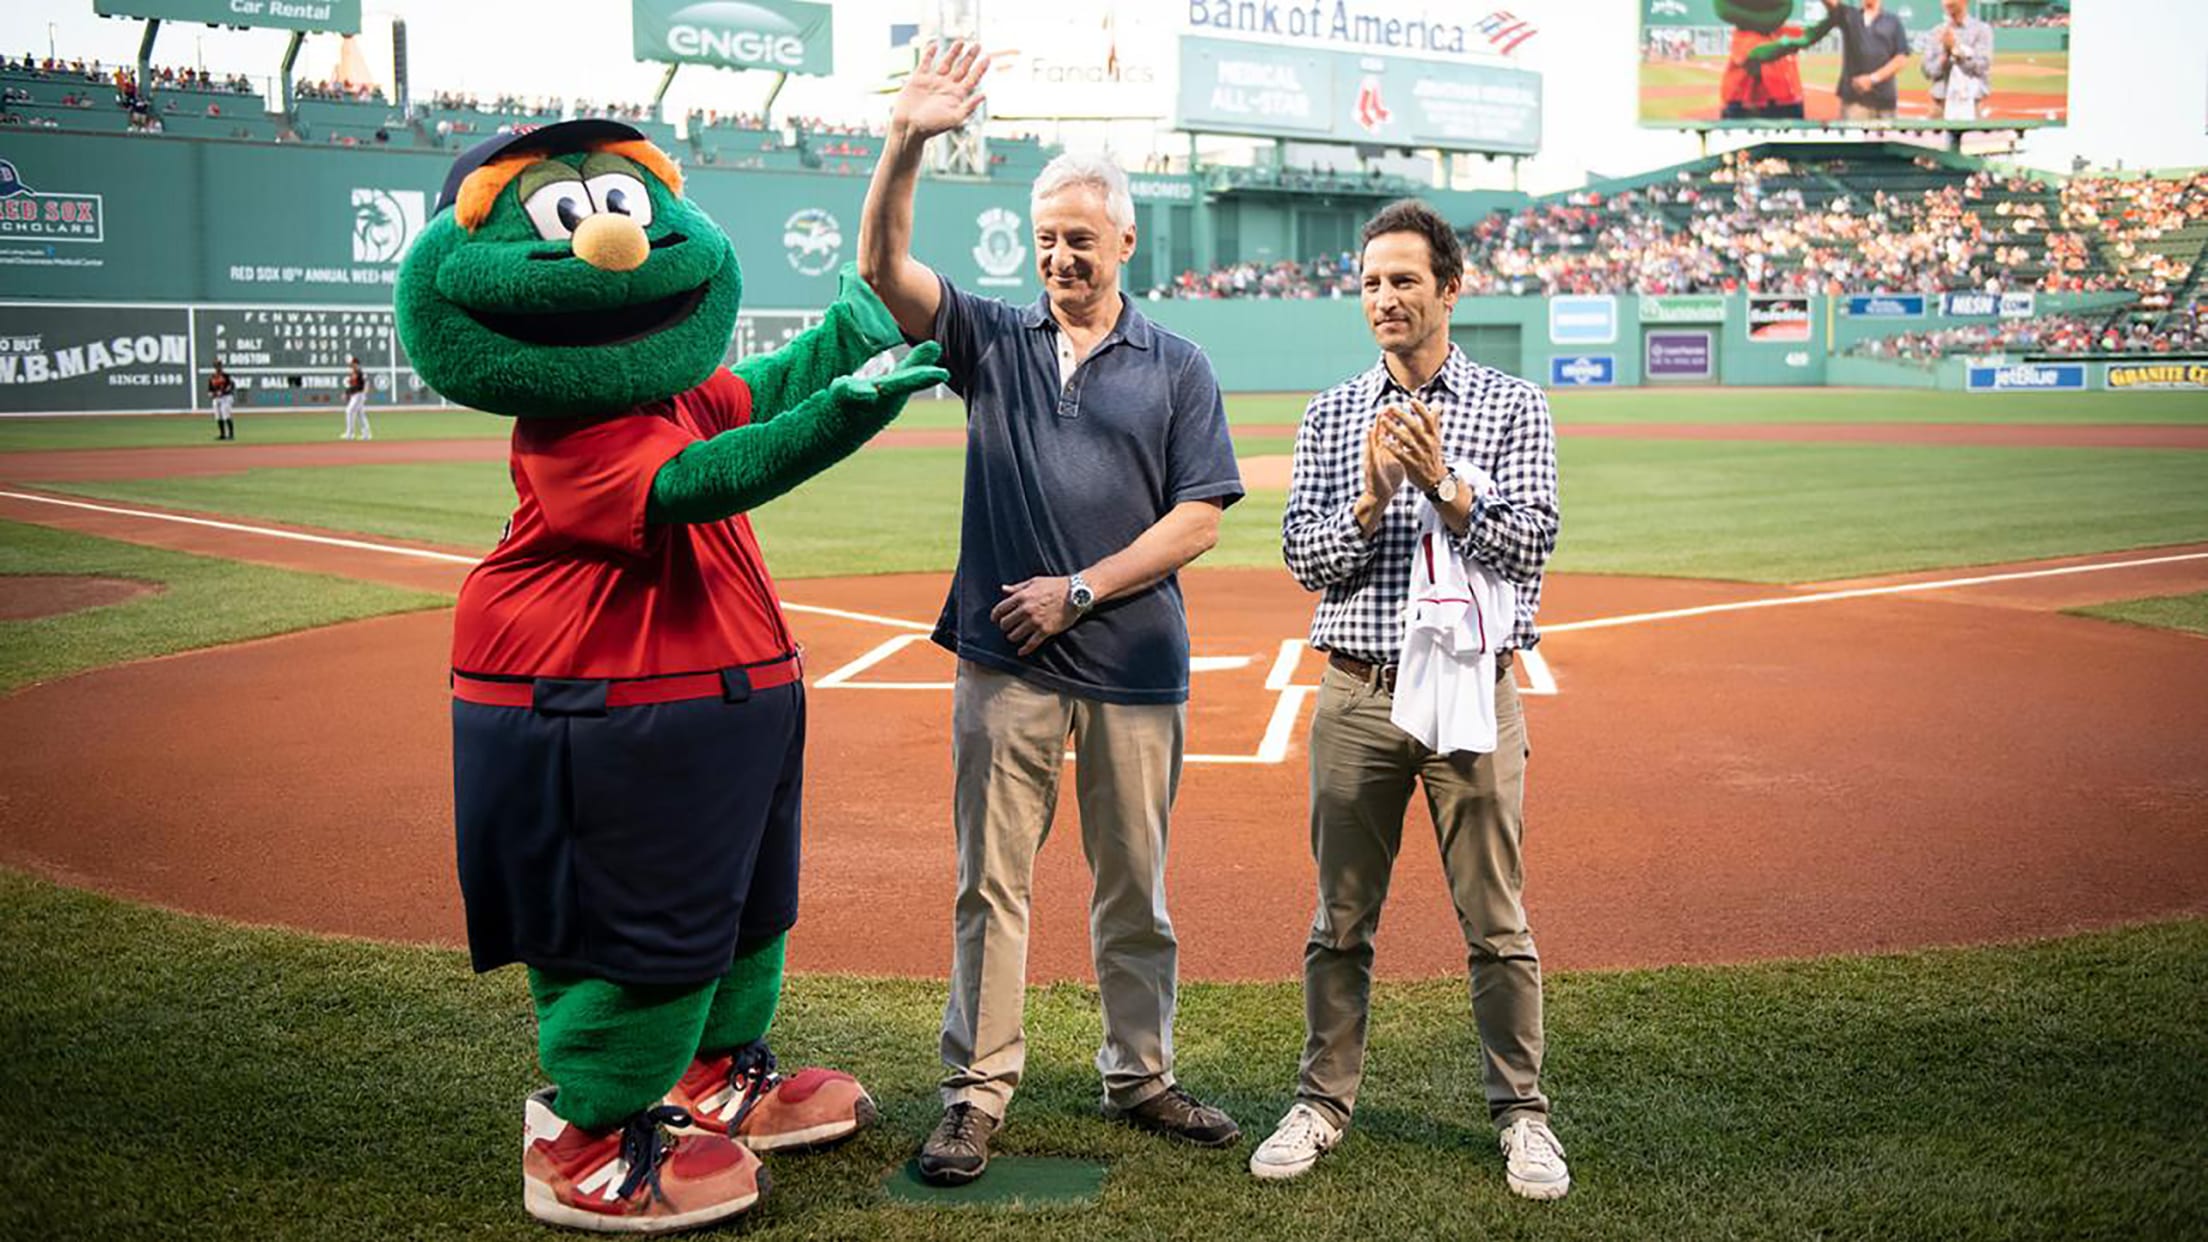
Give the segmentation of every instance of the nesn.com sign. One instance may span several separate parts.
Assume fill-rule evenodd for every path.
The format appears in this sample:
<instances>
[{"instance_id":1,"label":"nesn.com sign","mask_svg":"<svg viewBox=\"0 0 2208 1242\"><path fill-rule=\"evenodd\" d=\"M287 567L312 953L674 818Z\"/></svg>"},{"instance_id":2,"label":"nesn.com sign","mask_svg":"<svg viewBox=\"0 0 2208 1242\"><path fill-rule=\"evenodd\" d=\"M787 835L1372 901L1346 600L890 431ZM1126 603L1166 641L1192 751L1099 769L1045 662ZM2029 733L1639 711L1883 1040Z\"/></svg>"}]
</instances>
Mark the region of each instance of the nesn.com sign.
<instances>
[{"instance_id":1,"label":"nesn.com sign","mask_svg":"<svg viewBox=\"0 0 2208 1242\"><path fill-rule=\"evenodd\" d=\"M1615 384L1615 357L1610 355L1581 355L1577 356L1557 356L1550 358L1550 386L1611 386Z\"/></svg>"},{"instance_id":2,"label":"nesn.com sign","mask_svg":"<svg viewBox=\"0 0 2208 1242\"><path fill-rule=\"evenodd\" d=\"M2025 363L1997 365L1975 364L1968 367L1966 381L1967 390L1973 392L2059 391L2079 391L2087 388L2086 367L2081 363L2036 364Z\"/></svg>"}]
</instances>

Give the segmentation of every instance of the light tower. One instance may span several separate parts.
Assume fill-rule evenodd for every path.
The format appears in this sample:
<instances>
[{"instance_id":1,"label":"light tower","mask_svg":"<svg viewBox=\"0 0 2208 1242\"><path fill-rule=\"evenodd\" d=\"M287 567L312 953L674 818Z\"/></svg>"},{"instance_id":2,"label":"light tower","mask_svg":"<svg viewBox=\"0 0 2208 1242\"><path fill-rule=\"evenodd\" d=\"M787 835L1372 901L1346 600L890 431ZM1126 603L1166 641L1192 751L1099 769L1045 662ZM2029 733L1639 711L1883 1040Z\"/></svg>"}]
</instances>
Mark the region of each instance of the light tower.
<instances>
[{"instance_id":1,"label":"light tower","mask_svg":"<svg viewBox=\"0 0 2208 1242\"><path fill-rule=\"evenodd\" d=\"M985 101L966 123L927 147L923 166L932 173L985 177L989 169L985 130L989 107ZM981 0L936 0L934 11L935 39L944 44L959 39L978 43L982 27Z\"/></svg>"}]
</instances>

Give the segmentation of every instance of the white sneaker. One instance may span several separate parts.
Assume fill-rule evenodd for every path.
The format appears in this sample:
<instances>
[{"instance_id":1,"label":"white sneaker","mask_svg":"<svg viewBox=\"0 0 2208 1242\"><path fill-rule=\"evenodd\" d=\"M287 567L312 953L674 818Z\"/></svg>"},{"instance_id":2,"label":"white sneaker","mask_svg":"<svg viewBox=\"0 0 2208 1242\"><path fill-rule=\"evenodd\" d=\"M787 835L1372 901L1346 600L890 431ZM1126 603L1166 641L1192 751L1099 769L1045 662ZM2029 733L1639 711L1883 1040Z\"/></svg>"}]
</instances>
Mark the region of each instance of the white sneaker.
<instances>
[{"instance_id":1,"label":"white sneaker","mask_svg":"<svg viewBox=\"0 0 2208 1242\"><path fill-rule=\"evenodd\" d=\"M1271 1180L1293 1178L1307 1171L1322 1154L1338 1144L1343 1132L1309 1104L1297 1103L1286 1114L1274 1132L1254 1152L1249 1161L1250 1172L1258 1178Z\"/></svg>"},{"instance_id":2,"label":"white sneaker","mask_svg":"<svg viewBox=\"0 0 2208 1242\"><path fill-rule=\"evenodd\" d=\"M1511 1191L1525 1198L1536 1200L1553 1200L1563 1197L1570 1189L1570 1179L1562 1147L1551 1130L1543 1121L1530 1117L1521 1117L1500 1133L1500 1146L1506 1160L1506 1180Z\"/></svg>"}]
</instances>

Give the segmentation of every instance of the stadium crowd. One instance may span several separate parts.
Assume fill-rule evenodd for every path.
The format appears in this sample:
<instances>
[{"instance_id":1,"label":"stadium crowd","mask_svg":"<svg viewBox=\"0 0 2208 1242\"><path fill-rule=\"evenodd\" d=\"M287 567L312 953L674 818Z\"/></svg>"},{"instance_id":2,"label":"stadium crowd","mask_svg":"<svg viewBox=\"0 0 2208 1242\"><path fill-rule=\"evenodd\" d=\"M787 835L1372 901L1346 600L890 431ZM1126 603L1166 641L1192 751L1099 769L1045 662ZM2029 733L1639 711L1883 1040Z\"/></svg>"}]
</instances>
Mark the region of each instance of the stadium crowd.
<instances>
[{"instance_id":1,"label":"stadium crowd","mask_svg":"<svg viewBox=\"0 0 2208 1242\"><path fill-rule=\"evenodd\" d=\"M329 80L301 80L294 82L293 93L296 99L332 102L351 102L383 104L388 102L381 87L371 83L352 83Z\"/></svg>"},{"instance_id":2,"label":"stadium crowd","mask_svg":"<svg viewBox=\"0 0 2208 1242\"><path fill-rule=\"evenodd\" d=\"M2158 328L2142 320L2125 325L2074 315L2050 315L1996 323L1958 325L1934 330L1907 332L1857 343L1846 352L1855 356L1900 361L1929 366L1945 355L1999 353L2083 355L2157 354L2188 353L2208 348L2208 333L2195 305L2195 315L2182 316L2169 326Z\"/></svg>"}]
</instances>

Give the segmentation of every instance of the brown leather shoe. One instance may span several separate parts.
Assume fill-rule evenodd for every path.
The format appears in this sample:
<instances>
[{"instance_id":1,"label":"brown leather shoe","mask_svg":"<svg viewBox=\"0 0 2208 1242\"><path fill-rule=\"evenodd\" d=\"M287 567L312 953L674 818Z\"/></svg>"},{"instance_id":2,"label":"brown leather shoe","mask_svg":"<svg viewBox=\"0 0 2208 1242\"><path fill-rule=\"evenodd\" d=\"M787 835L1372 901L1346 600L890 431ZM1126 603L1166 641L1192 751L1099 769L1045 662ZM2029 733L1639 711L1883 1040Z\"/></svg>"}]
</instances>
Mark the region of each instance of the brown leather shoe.
<instances>
[{"instance_id":1,"label":"brown leather shoe","mask_svg":"<svg viewBox=\"0 0 2208 1242\"><path fill-rule=\"evenodd\" d=\"M1177 1084L1137 1105L1125 1108L1106 1102L1102 1111L1105 1118L1180 1139L1202 1147L1224 1147L1240 1139L1239 1126L1222 1110L1202 1103Z\"/></svg>"},{"instance_id":2,"label":"brown leather shoe","mask_svg":"<svg viewBox=\"0 0 2208 1242\"><path fill-rule=\"evenodd\" d=\"M1002 1123L970 1102L950 1105L923 1146L917 1162L919 1174L924 1180L943 1185L956 1185L971 1182L983 1174L989 1159L989 1142Z\"/></svg>"}]
</instances>

